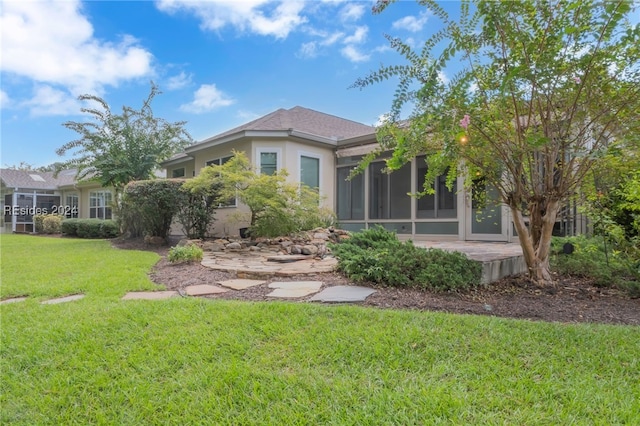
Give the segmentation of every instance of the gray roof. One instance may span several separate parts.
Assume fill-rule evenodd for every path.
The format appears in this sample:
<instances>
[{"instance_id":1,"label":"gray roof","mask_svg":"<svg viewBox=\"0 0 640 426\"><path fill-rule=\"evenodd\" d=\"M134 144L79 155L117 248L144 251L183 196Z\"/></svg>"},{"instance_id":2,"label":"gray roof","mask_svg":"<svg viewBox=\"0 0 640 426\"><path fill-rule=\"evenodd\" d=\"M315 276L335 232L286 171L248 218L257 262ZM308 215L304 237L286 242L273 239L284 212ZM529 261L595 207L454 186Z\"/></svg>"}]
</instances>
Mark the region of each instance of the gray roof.
<instances>
[{"instance_id":1,"label":"gray roof","mask_svg":"<svg viewBox=\"0 0 640 426\"><path fill-rule=\"evenodd\" d=\"M0 179L6 187L13 188L38 189L47 190L54 190L61 186L72 185L76 182L77 169L62 170L55 179L52 172L46 172L30 171L7 169L0 169Z\"/></svg>"},{"instance_id":2,"label":"gray roof","mask_svg":"<svg viewBox=\"0 0 640 426\"><path fill-rule=\"evenodd\" d=\"M262 117L207 139L206 142L244 131L285 131L292 130L307 134L320 136L338 141L341 140L375 133L375 127L298 106L288 109L279 109Z\"/></svg>"}]
</instances>

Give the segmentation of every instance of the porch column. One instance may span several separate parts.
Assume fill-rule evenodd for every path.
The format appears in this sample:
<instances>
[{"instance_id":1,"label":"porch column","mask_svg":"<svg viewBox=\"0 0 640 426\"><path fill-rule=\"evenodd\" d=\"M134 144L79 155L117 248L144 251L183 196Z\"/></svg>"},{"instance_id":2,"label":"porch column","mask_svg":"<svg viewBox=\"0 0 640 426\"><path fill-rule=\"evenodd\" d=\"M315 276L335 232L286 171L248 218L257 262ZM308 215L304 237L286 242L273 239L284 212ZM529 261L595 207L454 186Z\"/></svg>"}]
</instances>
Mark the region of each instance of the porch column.
<instances>
[{"instance_id":1,"label":"porch column","mask_svg":"<svg viewBox=\"0 0 640 426\"><path fill-rule=\"evenodd\" d=\"M15 188L13 193L12 196L12 203L11 207L12 209L11 213L12 232L15 233L16 231L16 216L13 211L13 207L18 205L17 204L17 188Z\"/></svg>"}]
</instances>

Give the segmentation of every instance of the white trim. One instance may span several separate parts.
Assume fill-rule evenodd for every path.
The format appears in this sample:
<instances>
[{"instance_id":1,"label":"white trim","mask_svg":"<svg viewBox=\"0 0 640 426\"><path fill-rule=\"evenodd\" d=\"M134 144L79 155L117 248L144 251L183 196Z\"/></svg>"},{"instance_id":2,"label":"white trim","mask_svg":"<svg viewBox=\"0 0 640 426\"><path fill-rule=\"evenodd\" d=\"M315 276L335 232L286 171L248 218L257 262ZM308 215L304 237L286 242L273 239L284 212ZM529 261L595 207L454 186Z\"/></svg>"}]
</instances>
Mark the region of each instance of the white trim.
<instances>
[{"instance_id":1,"label":"white trim","mask_svg":"<svg viewBox=\"0 0 640 426\"><path fill-rule=\"evenodd\" d=\"M282 168L282 148L270 147L255 147L255 158L253 162L259 173L261 173L261 164L260 162L262 153L276 153L276 171L279 172Z\"/></svg>"}]
</instances>

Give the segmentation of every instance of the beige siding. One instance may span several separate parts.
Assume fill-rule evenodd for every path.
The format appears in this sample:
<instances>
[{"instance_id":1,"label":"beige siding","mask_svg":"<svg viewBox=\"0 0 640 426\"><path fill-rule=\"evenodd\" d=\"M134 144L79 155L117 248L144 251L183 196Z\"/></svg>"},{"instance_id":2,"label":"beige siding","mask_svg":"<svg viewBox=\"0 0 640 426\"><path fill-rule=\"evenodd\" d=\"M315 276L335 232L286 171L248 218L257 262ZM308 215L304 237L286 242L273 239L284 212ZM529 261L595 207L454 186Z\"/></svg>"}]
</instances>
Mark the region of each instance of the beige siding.
<instances>
[{"instance_id":1,"label":"beige siding","mask_svg":"<svg viewBox=\"0 0 640 426\"><path fill-rule=\"evenodd\" d=\"M184 178L190 178L194 176L195 167L194 160L189 160L182 163L166 167L166 178L173 178L173 171L184 168L185 170Z\"/></svg>"}]
</instances>

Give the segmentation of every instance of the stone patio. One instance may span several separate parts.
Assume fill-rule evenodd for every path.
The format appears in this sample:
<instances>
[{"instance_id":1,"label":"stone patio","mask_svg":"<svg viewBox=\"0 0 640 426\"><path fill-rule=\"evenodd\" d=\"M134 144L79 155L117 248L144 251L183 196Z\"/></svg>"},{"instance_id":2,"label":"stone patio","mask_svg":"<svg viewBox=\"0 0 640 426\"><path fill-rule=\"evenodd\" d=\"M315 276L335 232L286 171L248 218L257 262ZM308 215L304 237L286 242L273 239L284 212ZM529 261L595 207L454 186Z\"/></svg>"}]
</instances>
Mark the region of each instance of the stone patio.
<instances>
[{"instance_id":1,"label":"stone patio","mask_svg":"<svg viewBox=\"0 0 640 426\"><path fill-rule=\"evenodd\" d=\"M483 269L481 283L486 284L497 281L506 276L521 274L527 272L527 267L522 252L521 246L517 243L493 242L465 241L418 241L413 243L418 247L435 248L447 251L455 251L464 253L471 259L482 263Z\"/></svg>"},{"instance_id":2,"label":"stone patio","mask_svg":"<svg viewBox=\"0 0 640 426\"><path fill-rule=\"evenodd\" d=\"M293 257L289 255L282 255L276 256L272 253L268 253L247 250L235 252L205 252L201 264L212 269L228 272L235 272L239 278L250 279L262 279L276 277L285 277L305 275L314 275L319 273L332 272L337 264L337 260L331 256L323 259L317 259L312 256L295 256L295 262Z\"/></svg>"}]
</instances>

